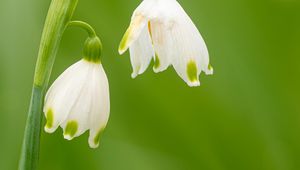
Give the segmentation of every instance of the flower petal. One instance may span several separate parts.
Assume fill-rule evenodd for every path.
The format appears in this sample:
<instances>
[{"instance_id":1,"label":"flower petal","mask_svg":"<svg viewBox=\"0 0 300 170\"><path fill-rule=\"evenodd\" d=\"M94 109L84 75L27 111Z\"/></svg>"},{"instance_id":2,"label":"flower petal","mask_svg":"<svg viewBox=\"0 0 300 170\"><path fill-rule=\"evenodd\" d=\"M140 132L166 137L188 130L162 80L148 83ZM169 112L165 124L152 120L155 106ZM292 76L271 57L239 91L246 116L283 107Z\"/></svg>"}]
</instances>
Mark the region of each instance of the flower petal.
<instances>
[{"instance_id":1,"label":"flower petal","mask_svg":"<svg viewBox=\"0 0 300 170\"><path fill-rule=\"evenodd\" d=\"M109 87L107 78L103 68L101 64L96 70L97 74L94 74L94 78L95 80L93 84L94 88L93 87L94 91L92 97L92 106L90 116L89 118L90 130L89 140L88 140L90 148L97 148L99 145L100 136L107 124L109 116L110 108L109 91Z\"/></svg>"},{"instance_id":2,"label":"flower petal","mask_svg":"<svg viewBox=\"0 0 300 170\"><path fill-rule=\"evenodd\" d=\"M138 75L143 73L146 70L150 63L153 56L154 56L154 52L150 36L149 32L147 27L145 26L142 31L140 35L137 39L130 47L130 57L133 70L132 77L133 78L134 78Z\"/></svg>"},{"instance_id":3,"label":"flower petal","mask_svg":"<svg viewBox=\"0 0 300 170\"><path fill-rule=\"evenodd\" d=\"M83 87L82 87L80 92L77 97L77 99L73 105L65 121L60 125L64 130L64 138L70 140L74 138L75 137L79 136L89 129L89 115L91 114L92 110L91 111L92 105L92 97L94 93L95 88L93 84L95 83L95 71L99 64L93 63L89 63L89 67L88 72L86 79L81 83L84 83Z\"/></svg>"},{"instance_id":4,"label":"flower petal","mask_svg":"<svg viewBox=\"0 0 300 170\"><path fill-rule=\"evenodd\" d=\"M156 73L166 70L168 67L172 62L173 51L172 40L171 34L169 30L169 27L166 22L164 22L160 20L152 20L150 24L151 32L151 36L153 43L155 51L155 63L153 69Z\"/></svg>"},{"instance_id":5,"label":"flower petal","mask_svg":"<svg viewBox=\"0 0 300 170\"><path fill-rule=\"evenodd\" d=\"M176 8L176 18L172 21L173 27L170 29L172 36L174 55L172 62L175 69L179 76L185 81L186 81L189 86L200 86L199 76L202 70L207 74L212 74L213 72L212 67L209 66L209 57L207 48L205 43L201 35L196 27L192 21L179 4L176 2L178 4Z\"/></svg>"},{"instance_id":6,"label":"flower petal","mask_svg":"<svg viewBox=\"0 0 300 170\"><path fill-rule=\"evenodd\" d=\"M138 39L139 36L145 26L147 22L147 18L145 16L141 15L134 15L131 21L131 23L129 27L123 37L120 43L119 48L119 53L122 54L127 50L136 39Z\"/></svg>"},{"instance_id":7,"label":"flower petal","mask_svg":"<svg viewBox=\"0 0 300 170\"><path fill-rule=\"evenodd\" d=\"M88 66L85 61L81 60L68 68L65 72L62 73L59 77L52 85L48 91L45 100L44 113L48 121L45 127L45 131L49 133L53 133L61 123L65 121L73 105L77 99L77 97L80 92L82 87L83 87L83 83L87 75ZM74 83L76 85L74 88Z\"/></svg>"}]
</instances>

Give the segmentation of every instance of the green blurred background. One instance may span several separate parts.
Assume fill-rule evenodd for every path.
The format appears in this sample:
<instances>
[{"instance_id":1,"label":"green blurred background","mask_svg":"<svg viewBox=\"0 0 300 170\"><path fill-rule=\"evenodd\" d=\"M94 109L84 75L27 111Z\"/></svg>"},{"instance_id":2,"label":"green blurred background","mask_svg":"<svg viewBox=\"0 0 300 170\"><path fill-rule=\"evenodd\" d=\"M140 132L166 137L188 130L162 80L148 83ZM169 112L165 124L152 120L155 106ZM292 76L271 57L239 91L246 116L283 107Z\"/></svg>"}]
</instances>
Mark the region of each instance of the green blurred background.
<instances>
[{"instance_id":1,"label":"green blurred background","mask_svg":"<svg viewBox=\"0 0 300 170\"><path fill-rule=\"evenodd\" d=\"M80 0L73 18L83 20L93 25L102 39L104 46L104 55L102 60L110 82L111 102L111 116L99 149L93 150L88 147L86 134L70 142L63 139L61 128L51 135L42 132L39 170L48 170L187 170L300 170L300 164L300 79L300 0L179 0L182 5L198 27L206 41L210 52L211 61L216 73L212 76L201 75L201 87L189 88L176 74L172 67L160 74L153 73L151 68L144 74L134 80L130 79L131 69L129 55L119 56L117 52L118 45L129 23L132 12L141 0ZM31 91L35 63L42 29L50 0L0 0L0 127L1 131L0 144L0 170L16 170L17 167ZM85 32L76 28L69 28L65 33L54 68L51 82L65 69L81 57L82 46L86 36Z\"/></svg>"}]
</instances>

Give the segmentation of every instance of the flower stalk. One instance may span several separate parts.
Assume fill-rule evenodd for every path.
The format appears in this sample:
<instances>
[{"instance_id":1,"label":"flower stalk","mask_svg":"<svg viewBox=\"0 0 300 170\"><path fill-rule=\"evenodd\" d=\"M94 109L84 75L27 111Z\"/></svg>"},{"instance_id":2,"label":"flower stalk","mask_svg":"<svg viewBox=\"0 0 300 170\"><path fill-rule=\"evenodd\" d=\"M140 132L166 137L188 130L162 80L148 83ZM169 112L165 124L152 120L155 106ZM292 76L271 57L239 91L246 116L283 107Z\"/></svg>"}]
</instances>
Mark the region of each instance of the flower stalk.
<instances>
[{"instance_id":1,"label":"flower stalk","mask_svg":"<svg viewBox=\"0 0 300 170\"><path fill-rule=\"evenodd\" d=\"M81 21L72 21L67 25L77 27L84 29L88 34L88 37L84 45L83 54L84 54L84 58L88 60L88 61L92 61L96 63L100 63L100 59L102 52L102 45L101 41L98 36L97 36L95 31L92 26L91 27L88 23Z\"/></svg>"},{"instance_id":2,"label":"flower stalk","mask_svg":"<svg viewBox=\"0 0 300 170\"><path fill-rule=\"evenodd\" d=\"M52 69L59 46L63 34L65 29L70 21L77 4L78 0L52 0L47 16L44 27L40 44L37 62L35 71L33 87L31 100L29 109L23 142L20 160L19 165L19 170L33 170L37 169L39 154L40 137L42 124L42 114L43 102L46 90L50 77Z\"/></svg>"}]
</instances>

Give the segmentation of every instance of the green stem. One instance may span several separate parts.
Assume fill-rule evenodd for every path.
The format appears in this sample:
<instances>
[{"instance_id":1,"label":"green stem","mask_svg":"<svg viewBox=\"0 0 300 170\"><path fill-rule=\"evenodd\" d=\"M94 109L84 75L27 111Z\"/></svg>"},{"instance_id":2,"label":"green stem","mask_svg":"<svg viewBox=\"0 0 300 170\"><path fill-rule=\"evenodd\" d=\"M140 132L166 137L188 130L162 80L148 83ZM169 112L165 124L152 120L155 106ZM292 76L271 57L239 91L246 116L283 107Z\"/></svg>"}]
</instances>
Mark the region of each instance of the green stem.
<instances>
[{"instance_id":1,"label":"green stem","mask_svg":"<svg viewBox=\"0 0 300 170\"><path fill-rule=\"evenodd\" d=\"M50 77L52 69L62 36L64 31L72 17L74 11L76 7L78 0L52 0L45 23L40 45L36 67L34 79L34 83L33 87L31 100L25 131L23 142L21 155L19 165L19 170L35 170L37 169L39 154L40 137L42 124L42 109L45 93Z\"/></svg>"},{"instance_id":2,"label":"green stem","mask_svg":"<svg viewBox=\"0 0 300 170\"><path fill-rule=\"evenodd\" d=\"M74 26L79 27L85 29L88 33L89 37L93 37L96 36L96 32L95 31L92 27L92 25L91 27L88 23L81 21L70 21L68 25L69 26Z\"/></svg>"}]
</instances>

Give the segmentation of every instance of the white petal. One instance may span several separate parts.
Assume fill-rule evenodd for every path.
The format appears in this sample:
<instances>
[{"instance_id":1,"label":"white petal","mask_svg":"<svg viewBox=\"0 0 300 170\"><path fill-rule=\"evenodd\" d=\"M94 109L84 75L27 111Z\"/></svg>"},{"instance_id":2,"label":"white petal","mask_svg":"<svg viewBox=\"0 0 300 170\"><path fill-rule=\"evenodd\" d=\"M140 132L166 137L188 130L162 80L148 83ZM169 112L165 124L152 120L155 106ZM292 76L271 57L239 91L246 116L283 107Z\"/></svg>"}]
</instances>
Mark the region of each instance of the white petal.
<instances>
[{"instance_id":1,"label":"white petal","mask_svg":"<svg viewBox=\"0 0 300 170\"><path fill-rule=\"evenodd\" d=\"M168 21L173 24L170 30L172 37L174 54L173 59L173 65L176 71L181 78L186 81L189 86L200 86L199 76L202 70L208 74L212 74L212 69L209 65L209 57L207 48L205 43L201 35L196 27L192 21L189 17L176 1L176 14L174 20Z\"/></svg>"},{"instance_id":2,"label":"white petal","mask_svg":"<svg viewBox=\"0 0 300 170\"><path fill-rule=\"evenodd\" d=\"M131 22L129 27L124 35L119 47L119 53L122 54L128 49L135 40L137 40L144 27L147 26L149 20L157 16L157 11L156 13L155 7L157 4L157 2L152 0L144 0L135 10L131 18Z\"/></svg>"},{"instance_id":3,"label":"white petal","mask_svg":"<svg viewBox=\"0 0 300 170\"><path fill-rule=\"evenodd\" d=\"M150 36L148 29L149 28L145 26L142 31L140 35L137 39L130 47L130 57L133 70L132 77L133 78L134 78L138 75L143 73L147 68L151 61L151 60L154 55L154 53Z\"/></svg>"},{"instance_id":4,"label":"white petal","mask_svg":"<svg viewBox=\"0 0 300 170\"><path fill-rule=\"evenodd\" d=\"M45 131L49 133L54 132L61 123L64 122L67 117L81 90L84 84L84 82L88 73L88 66L85 61L81 60L68 68L52 85L48 91L45 100L44 112L47 119L47 123L45 127Z\"/></svg>"},{"instance_id":5,"label":"white petal","mask_svg":"<svg viewBox=\"0 0 300 170\"><path fill-rule=\"evenodd\" d=\"M148 21L146 17L142 15L134 15L132 19L131 23L129 27L124 35L122 40L121 41L119 48L119 53L122 54L128 49L135 40L137 40L141 33L143 29L146 25Z\"/></svg>"},{"instance_id":6,"label":"white petal","mask_svg":"<svg viewBox=\"0 0 300 170\"><path fill-rule=\"evenodd\" d=\"M151 24L151 35L155 51L155 63L153 69L156 73L159 72L163 71L168 68L168 67L172 62L173 51L172 40L171 34L169 30L169 25L167 25L167 22L164 22L160 20L152 20L150 26Z\"/></svg>"},{"instance_id":7,"label":"white petal","mask_svg":"<svg viewBox=\"0 0 300 170\"><path fill-rule=\"evenodd\" d=\"M65 121L60 125L64 130L64 135L65 139L71 140L75 137L79 136L89 129L89 115L91 114L92 110L92 104L93 100L92 96L94 95L94 85L93 85L95 81L94 77L96 68L99 64L91 63L89 63L89 66L88 73L85 80L81 83L84 83L83 87L82 87L80 92L77 97L77 99L73 105Z\"/></svg>"},{"instance_id":8,"label":"white petal","mask_svg":"<svg viewBox=\"0 0 300 170\"><path fill-rule=\"evenodd\" d=\"M89 145L91 148L95 148L99 146L99 144L100 136L107 124L109 116L110 108L109 91L109 87L107 78L103 68L101 64L96 70L96 74L94 74L94 77L95 81L93 84L94 88L94 93L92 103L92 105L89 122L90 120L90 126Z\"/></svg>"}]
</instances>

